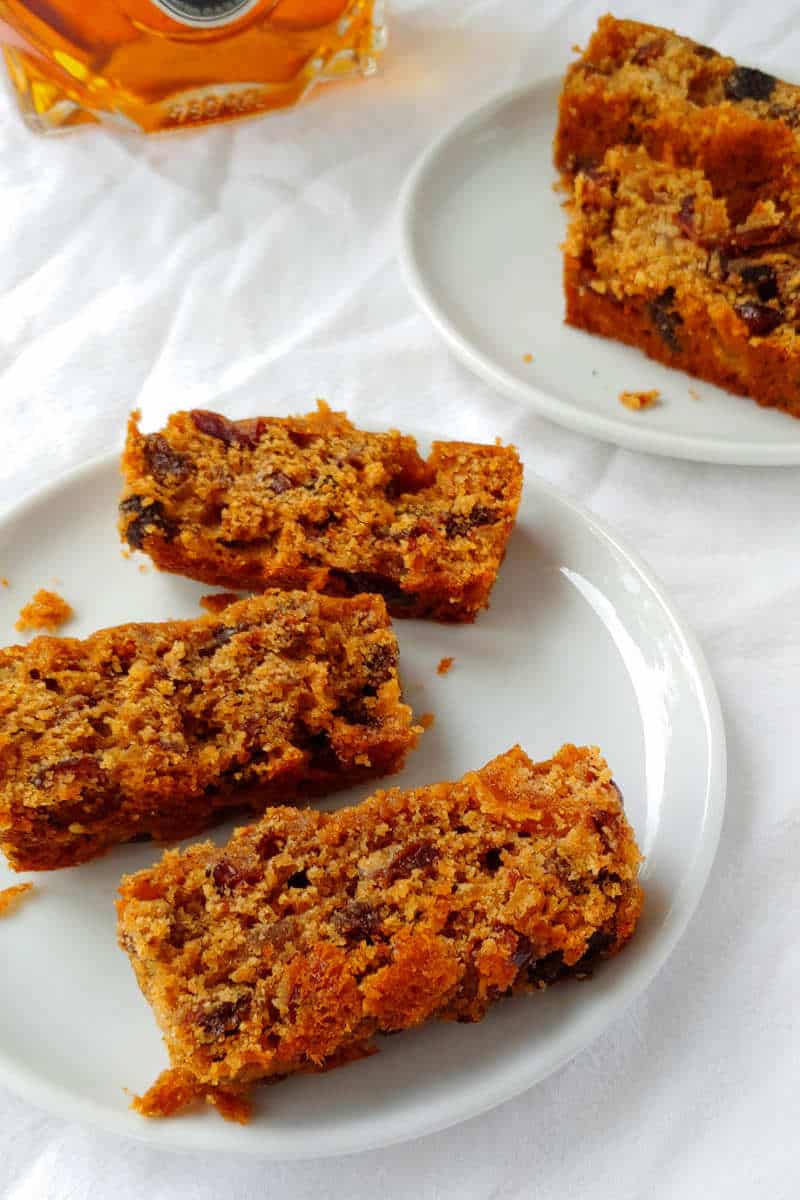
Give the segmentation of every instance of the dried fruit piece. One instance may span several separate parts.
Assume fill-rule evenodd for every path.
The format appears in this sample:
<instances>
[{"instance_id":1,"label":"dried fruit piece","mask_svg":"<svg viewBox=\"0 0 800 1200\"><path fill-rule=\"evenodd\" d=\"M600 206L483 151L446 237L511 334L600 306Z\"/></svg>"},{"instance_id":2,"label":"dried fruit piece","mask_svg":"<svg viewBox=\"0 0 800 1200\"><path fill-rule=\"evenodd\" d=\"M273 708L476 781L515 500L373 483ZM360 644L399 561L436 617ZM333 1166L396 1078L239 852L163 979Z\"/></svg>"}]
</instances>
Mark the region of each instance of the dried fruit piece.
<instances>
[{"instance_id":1,"label":"dried fruit piece","mask_svg":"<svg viewBox=\"0 0 800 1200\"><path fill-rule=\"evenodd\" d=\"M676 295L674 286L670 286L648 303L648 312L655 327L665 345L674 352L680 352L681 347L676 332L679 326L683 324L683 317L673 308Z\"/></svg>"},{"instance_id":2,"label":"dried fruit piece","mask_svg":"<svg viewBox=\"0 0 800 1200\"><path fill-rule=\"evenodd\" d=\"M783 322L784 318L780 310L772 306L748 301L738 305L734 305L734 311L746 325L750 337L766 337Z\"/></svg>"},{"instance_id":3,"label":"dried fruit piece","mask_svg":"<svg viewBox=\"0 0 800 1200\"><path fill-rule=\"evenodd\" d=\"M532 963L527 969L526 976L529 983L541 986L546 986L558 980L561 975L566 973L563 954L559 951L555 951Z\"/></svg>"},{"instance_id":4,"label":"dried fruit piece","mask_svg":"<svg viewBox=\"0 0 800 1200\"><path fill-rule=\"evenodd\" d=\"M166 486L181 482L187 478L191 470L191 461L188 456L175 450L161 434L152 434L145 437L144 448L144 453L147 464L155 479L160 483Z\"/></svg>"},{"instance_id":5,"label":"dried fruit piece","mask_svg":"<svg viewBox=\"0 0 800 1200\"><path fill-rule=\"evenodd\" d=\"M352 900L334 914L331 921L335 929L345 937L349 943L354 944L360 941L371 943L380 929L382 920L380 912L373 906L364 902Z\"/></svg>"},{"instance_id":6,"label":"dried fruit piece","mask_svg":"<svg viewBox=\"0 0 800 1200\"><path fill-rule=\"evenodd\" d=\"M725 81L724 90L727 99L738 101L749 99L758 100L768 100L778 82L775 77L755 68L737 66L731 72Z\"/></svg>"},{"instance_id":7,"label":"dried fruit piece","mask_svg":"<svg viewBox=\"0 0 800 1200\"><path fill-rule=\"evenodd\" d=\"M204 410L191 410L190 416L198 431L221 441L228 446L245 446L251 448L256 445L259 439L259 432L257 427L248 427L244 422L234 423L220 414Z\"/></svg>"},{"instance_id":8,"label":"dried fruit piece","mask_svg":"<svg viewBox=\"0 0 800 1200\"><path fill-rule=\"evenodd\" d=\"M398 583L387 577L374 572L358 571L345 571L334 568L329 573L329 578L341 584L346 594L355 595L364 592L381 595L393 609L411 608L418 598L413 594L406 592Z\"/></svg>"},{"instance_id":9,"label":"dried fruit piece","mask_svg":"<svg viewBox=\"0 0 800 1200\"><path fill-rule=\"evenodd\" d=\"M664 37L655 37L644 42L639 45L633 55L631 60L635 65L644 66L648 66L657 58L663 55L665 47Z\"/></svg>"},{"instance_id":10,"label":"dried fruit piece","mask_svg":"<svg viewBox=\"0 0 800 1200\"><path fill-rule=\"evenodd\" d=\"M466 535L474 528L485 525L491 524L499 518L497 511L487 506L480 504L475 504L469 513L452 513L446 518L445 529L446 535L448 539Z\"/></svg>"},{"instance_id":11,"label":"dried fruit piece","mask_svg":"<svg viewBox=\"0 0 800 1200\"><path fill-rule=\"evenodd\" d=\"M294 889L304 889L309 886L310 881L305 868L291 874L286 881L286 887Z\"/></svg>"},{"instance_id":12,"label":"dried fruit piece","mask_svg":"<svg viewBox=\"0 0 800 1200\"><path fill-rule=\"evenodd\" d=\"M133 549L142 549L146 538L151 531L159 533L168 541L173 540L179 530L176 523L167 516L163 504L159 501L149 501L138 495L133 495L123 500L118 507L123 521L124 538ZM124 518L133 514L136 519L125 523Z\"/></svg>"},{"instance_id":13,"label":"dried fruit piece","mask_svg":"<svg viewBox=\"0 0 800 1200\"><path fill-rule=\"evenodd\" d=\"M435 845L429 841L418 839L410 842L398 851L389 863L379 875L388 887L399 879L407 876L417 869L423 870L434 864L438 859L439 853Z\"/></svg>"},{"instance_id":14,"label":"dried fruit piece","mask_svg":"<svg viewBox=\"0 0 800 1200\"><path fill-rule=\"evenodd\" d=\"M397 666L398 654L396 645L380 642L368 646L365 651L364 659L370 685L376 688L389 679Z\"/></svg>"},{"instance_id":15,"label":"dried fruit piece","mask_svg":"<svg viewBox=\"0 0 800 1200\"><path fill-rule=\"evenodd\" d=\"M745 283L753 286L761 301L767 301L777 298L778 294L777 275L774 266L768 263L753 263L747 259L735 259L727 261L725 268L727 275L736 274Z\"/></svg>"},{"instance_id":16,"label":"dried fruit piece","mask_svg":"<svg viewBox=\"0 0 800 1200\"><path fill-rule=\"evenodd\" d=\"M683 199L676 217L677 224L683 233L688 237L694 239L696 236L696 230L694 220L695 216L696 196L693 194L688 194Z\"/></svg>"},{"instance_id":17,"label":"dried fruit piece","mask_svg":"<svg viewBox=\"0 0 800 1200\"><path fill-rule=\"evenodd\" d=\"M492 873L496 872L502 866L502 854L500 849L492 846L485 854L483 858L483 863L487 870Z\"/></svg>"},{"instance_id":18,"label":"dried fruit piece","mask_svg":"<svg viewBox=\"0 0 800 1200\"><path fill-rule=\"evenodd\" d=\"M250 997L244 996L235 1001L226 1001L207 1011L201 1013L197 1018L197 1023L212 1039L221 1039L236 1033L250 1006Z\"/></svg>"},{"instance_id":19,"label":"dried fruit piece","mask_svg":"<svg viewBox=\"0 0 800 1200\"><path fill-rule=\"evenodd\" d=\"M234 865L225 859L221 859L213 868L210 873L212 880L217 891L221 894L232 892L239 883L243 882L244 877Z\"/></svg>"},{"instance_id":20,"label":"dried fruit piece","mask_svg":"<svg viewBox=\"0 0 800 1200\"><path fill-rule=\"evenodd\" d=\"M268 478L266 482L270 491L277 495L281 495L290 490L295 486L292 481L283 471L275 470Z\"/></svg>"},{"instance_id":21,"label":"dried fruit piece","mask_svg":"<svg viewBox=\"0 0 800 1200\"><path fill-rule=\"evenodd\" d=\"M526 935L517 934L517 945L512 957L512 961L517 968L521 970L527 966L535 956L536 953L534 944Z\"/></svg>"}]
</instances>

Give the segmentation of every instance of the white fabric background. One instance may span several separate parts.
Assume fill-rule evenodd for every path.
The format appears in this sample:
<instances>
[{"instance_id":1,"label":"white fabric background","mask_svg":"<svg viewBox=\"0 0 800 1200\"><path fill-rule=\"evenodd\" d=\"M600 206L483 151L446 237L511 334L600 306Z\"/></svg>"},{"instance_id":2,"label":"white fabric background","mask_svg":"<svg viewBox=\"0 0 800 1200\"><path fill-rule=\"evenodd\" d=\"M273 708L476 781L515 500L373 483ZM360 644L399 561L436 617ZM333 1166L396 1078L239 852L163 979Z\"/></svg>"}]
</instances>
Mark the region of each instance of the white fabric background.
<instances>
[{"instance_id":1,"label":"white fabric background","mask_svg":"<svg viewBox=\"0 0 800 1200\"><path fill-rule=\"evenodd\" d=\"M558 429L491 391L455 362L407 296L394 261L394 205L406 170L435 132L483 99L528 78L527 57L540 36L552 39L554 70L587 34L606 4L579 0L394 0L390 54L379 80L320 92L305 108L257 122L171 140L124 142L99 132L43 141L25 131L6 98L0 99L0 399L5 453L0 459L0 505L118 441L126 412L138 403L152 424L176 407L215 405L232 415L300 411L322 394L360 421L517 442L528 468L566 489L618 528L660 574L701 638L719 688L729 734L729 798L719 855L699 911L673 957L631 1012L571 1065L513 1102L465 1125L415 1143L353 1158L288 1166L164 1154L43 1115L0 1089L0 1194L12 1200L82 1197L318 1200L322 1198L609 1197L797 1197L800 1187L797 1155L800 957L796 928L800 842L797 729L800 664L800 559L797 552L798 471L715 467L638 456ZM617 13L664 22L759 65L796 78L800 20L787 0L758 5L704 0L666 5L618 3Z\"/></svg>"}]
</instances>

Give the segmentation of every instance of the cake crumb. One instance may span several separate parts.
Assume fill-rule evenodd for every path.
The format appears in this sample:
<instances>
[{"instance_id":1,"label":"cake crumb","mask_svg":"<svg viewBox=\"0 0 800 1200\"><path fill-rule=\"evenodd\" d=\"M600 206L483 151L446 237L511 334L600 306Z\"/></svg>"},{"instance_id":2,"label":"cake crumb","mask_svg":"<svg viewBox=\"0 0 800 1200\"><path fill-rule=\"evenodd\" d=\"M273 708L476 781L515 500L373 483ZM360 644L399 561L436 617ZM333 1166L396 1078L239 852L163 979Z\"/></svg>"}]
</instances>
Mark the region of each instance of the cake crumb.
<instances>
[{"instance_id":1,"label":"cake crumb","mask_svg":"<svg viewBox=\"0 0 800 1200\"><path fill-rule=\"evenodd\" d=\"M626 407L634 411L638 411L654 407L658 405L660 397L660 393L658 389L654 389L647 391L624 391L619 394L619 402Z\"/></svg>"},{"instance_id":2,"label":"cake crumb","mask_svg":"<svg viewBox=\"0 0 800 1200\"><path fill-rule=\"evenodd\" d=\"M691 399L696 401L701 399L699 392L693 387L689 387L688 392Z\"/></svg>"},{"instance_id":3,"label":"cake crumb","mask_svg":"<svg viewBox=\"0 0 800 1200\"><path fill-rule=\"evenodd\" d=\"M437 668L437 674L442 675L446 675L451 669L455 659L451 656L445 656L439 662Z\"/></svg>"},{"instance_id":4,"label":"cake crumb","mask_svg":"<svg viewBox=\"0 0 800 1200\"><path fill-rule=\"evenodd\" d=\"M0 584L5 588L11 587L9 581L7 577L3 576L4 577L0 577Z\"/></svg>"},{"instance_id":5,"label":"cake crumb","mask_svg":"<svg viewBox=\"0 0 800 1200\"><path fill-rule=\"evenodd\" d=\"M427 712L420 715L418 719L419 723L423 730L428 730L433 726L435 719L434 713Z\"/></svg>"},{"instance_id":6,"label":"cake crumb","mask_svg":"<svg viewBox=\"0 0 800 1200\"><path fill-rule=\"evenodd\" d=\"M530 353L526 353L521 357L525 363L531 363L535 360L533 354Z\"/></svg>"},{"instance_id":7,"label":"cake crumb","mask_svg":"<svg viewBox=\"0 0 800 1200\"><path fill-rule=\"evenodd\" d=\"M149 565L143 562L138 565L138 569L141 574L147 574L149 571Z\"/></svg>"},{"instance_id":8,"label":"cake crumb","mask_svg":"<svg viewBox=\"0 0 800 1200\"><path fill-rule=\"evenodd\" d=\"M242 597L238 594L234 592L221 592L202 596L200 600L200 606L207 611L216 614L220 613L231 604L239 601Z\"/></svg>"},{"instance_id":9,"label":"cake crumb","mask_svg":"<svg viewBox=\"0 0 800 1200\"><path fill-rule=\"evenodd\" d=\"M22 897L33 889L34 885L30 881L0 890L0 917L5 916L16 907Z\"/></svg>"},{"instance_id":10,"label":"cake crumb","mask_svg":"<svg viewBox=\"0 0 800 1200\"><path fill-rule=\"evenodd\" d=\"M39 589L32 599L21 609L15 627L20 632L43 629L55 630L68 621L73 616L73 609L59 594L45 589Z\"/></svg>"}]
</instances>

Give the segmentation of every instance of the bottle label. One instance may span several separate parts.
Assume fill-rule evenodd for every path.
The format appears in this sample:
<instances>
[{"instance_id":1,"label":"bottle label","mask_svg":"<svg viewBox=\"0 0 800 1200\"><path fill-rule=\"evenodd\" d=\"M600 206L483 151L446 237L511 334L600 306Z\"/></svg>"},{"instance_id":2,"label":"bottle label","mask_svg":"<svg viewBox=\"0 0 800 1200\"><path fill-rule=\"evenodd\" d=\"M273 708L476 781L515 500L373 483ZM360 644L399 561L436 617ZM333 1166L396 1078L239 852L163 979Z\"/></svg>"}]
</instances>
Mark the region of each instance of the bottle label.
<instances>
[{"instance_id":1,"label":"bottle label","mask_svg":"<svg viewBox=\"0 0 800 1200\"><path fill-rule=\"evenodd\" d=\"M185 25L201 28L218 27L235 21L259 4L263 0L151 0L155 5L173 19Z\"/></svg>"}]
</instances>

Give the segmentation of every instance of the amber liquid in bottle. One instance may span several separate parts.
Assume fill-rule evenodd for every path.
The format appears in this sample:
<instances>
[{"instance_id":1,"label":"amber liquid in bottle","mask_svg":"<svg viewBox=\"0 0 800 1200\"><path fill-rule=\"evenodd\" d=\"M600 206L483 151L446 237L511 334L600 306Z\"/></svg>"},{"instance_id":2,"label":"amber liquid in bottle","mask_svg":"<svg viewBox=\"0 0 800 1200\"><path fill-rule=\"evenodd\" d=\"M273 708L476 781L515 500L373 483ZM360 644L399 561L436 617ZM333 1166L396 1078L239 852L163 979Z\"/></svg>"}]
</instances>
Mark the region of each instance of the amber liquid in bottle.
<instances>
[{"instance_id":1,"label":"amber liquid in bottle","mask_svg":"<svg viewBox=\"0 0 800 1200\"><path fill-rule=\"evenodd\" d=\"M101 120L129 129L153 132L242 117L295 103L317 82L375 71L375 55L384 47L383 0L0 0L0 40L13 87L27 122L41 132L54 132Z\"/></svg>"}]
</instances>

